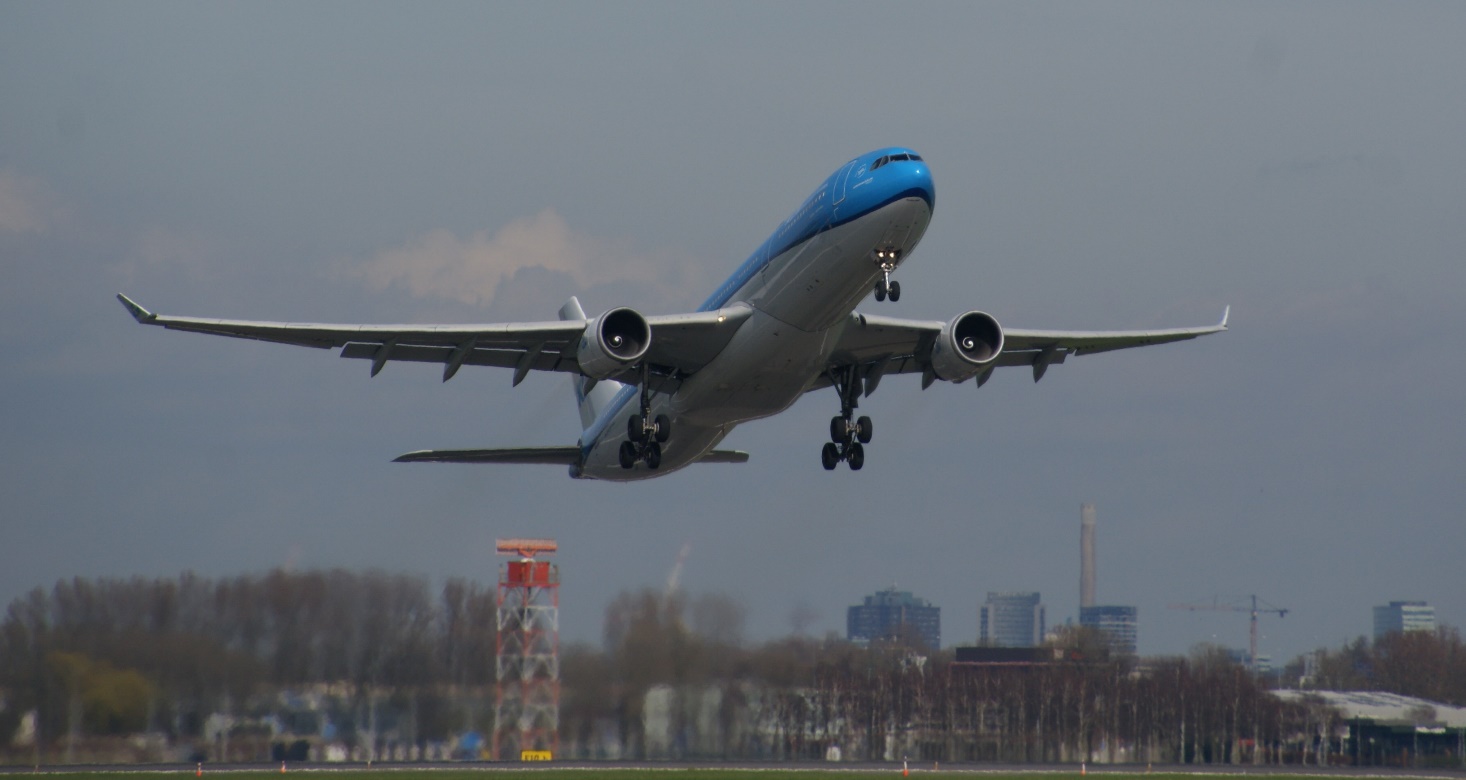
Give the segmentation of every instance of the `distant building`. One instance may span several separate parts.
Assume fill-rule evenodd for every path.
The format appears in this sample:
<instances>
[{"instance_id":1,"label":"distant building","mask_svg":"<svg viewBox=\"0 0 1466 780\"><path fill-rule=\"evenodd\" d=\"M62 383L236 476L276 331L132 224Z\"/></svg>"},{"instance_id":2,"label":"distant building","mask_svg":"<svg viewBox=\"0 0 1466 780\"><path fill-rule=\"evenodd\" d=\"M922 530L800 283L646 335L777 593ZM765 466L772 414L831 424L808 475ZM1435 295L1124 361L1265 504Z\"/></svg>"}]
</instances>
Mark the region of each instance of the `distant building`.
<instances>
[{"instance_id":1,"label":"distant building","mask_svg":"<svg viewBox=\"0 0 1466 780\"><path fill-rule=\"evenodd\" d=\"M1112 656L1132 656L1136 654L1138 633L1137 606L1104 605L1082 606L1080 610L1080 627L1096 629L1105 640Z\"/></svg>"},{"instance_id":2,"label":"distant building","mask_svg":"<svg viewBox=\"0 0 1466 780\"><path fill-rule=\"evenodd\" d=\"M850 641L862 643L883 640L916 639L931 650L940 649L940 609L906 591L898 591L893 587L865 597L863 604L848 607L847 616L847 637Z\"/></svg>"},{"instance_id":3,"label":"distant building","mask_svg":"<svg viewBox=\"0 0 1466 780\"><path fill-rule=\"evenodd\" d=\"M1403 759L1418 767L1446 767L1459 765L1466 738L1466 708L1448 704L1383 692L1304 690L1273 690L1271 694L1286 701L1306 705L1320 701L1339 713L1337 724L1345 751L1341 758L1350 759L1355 766L1400 766Z\"/></svg>"},{"instance_id":4,"label":"distant building","mask_svg":"<svg viewBox=\"0 0 1466 780\"><path fill-rule=\"evenodd\" d=\"M1377 606L1373 608L1374 620L1374 638L1378 640L1390 633L1412 631L1434 631L1436 627L1434 608L1423 601L1392 601L1386 606Z\"/></svg>"},{"instance_id":5,"label":"distant building","mask_svg":"<svg viewBox=\"0 0 1466 780\"><path fill-rule=\"evenodd\" d=\"M1229 659L1235 663L1244 667L1255 673L1264 675L1273 673L1274 671L1270 655L1259 653L1254 667L1249 648L1227 648L1226 652Z\"/></svg>"},{"instance_id":6,"label":"distant building","mask_svg":"<svg viewBox=\"0 0 1466 780\"><path fill-rule=\"evenodd\" d=\"M1045 632L1045 609L1038 592L988 592L986 602L979 610L979 644L989 646L1016 647L1029 647L1041 645Z\"/></svg>"}]
</instances>

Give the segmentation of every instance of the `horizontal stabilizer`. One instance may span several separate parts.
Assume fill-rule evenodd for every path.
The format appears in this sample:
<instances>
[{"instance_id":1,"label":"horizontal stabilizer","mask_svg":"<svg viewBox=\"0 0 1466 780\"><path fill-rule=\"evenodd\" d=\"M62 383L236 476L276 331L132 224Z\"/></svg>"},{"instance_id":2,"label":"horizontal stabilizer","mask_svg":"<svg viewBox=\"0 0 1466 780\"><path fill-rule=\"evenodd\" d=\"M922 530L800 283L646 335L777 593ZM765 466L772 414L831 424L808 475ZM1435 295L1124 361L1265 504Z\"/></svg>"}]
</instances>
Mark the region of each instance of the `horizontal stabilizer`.
<instances>
[{"instance_id":1,"label":"horizontal stabilizer","mask_svg":"<svg viewBox=\"0 0 1466 780\"><path fill-rule=\"evenodd\" d=\"M411 452L398 457L393 462L483 463L572 465L580 462L581 452L578 446L559 446L555 447L541 447L447 450L423 450Z\"/></svg>"},{"instance_id":2,"label":"horizontal stabilizer","mask_svg":"<svg viewBox=\"0 0 1466 780\"><path fill-rule=\"evenodd\" d=\"M713 450L694 462L699 463L746 463L749 459L748 452L729 450Z\"/></svg>"},{"instance_id":3,"label":"horizontal stabilizer","mask_svg":"<svg viewBox=\"0 0 1466 780\"><path fill-rule=\"evenodd\" d=\"M411 452L398 457L393 462L427 462L450 463L571 465L579 463L581 455L580 448L576 446L560 446L556 447L538 447L450 450L423 450ZM697 460L696 463L746 463L750 457L747 452L728 450L712 450Z\"/></svg>"}]
</instances>

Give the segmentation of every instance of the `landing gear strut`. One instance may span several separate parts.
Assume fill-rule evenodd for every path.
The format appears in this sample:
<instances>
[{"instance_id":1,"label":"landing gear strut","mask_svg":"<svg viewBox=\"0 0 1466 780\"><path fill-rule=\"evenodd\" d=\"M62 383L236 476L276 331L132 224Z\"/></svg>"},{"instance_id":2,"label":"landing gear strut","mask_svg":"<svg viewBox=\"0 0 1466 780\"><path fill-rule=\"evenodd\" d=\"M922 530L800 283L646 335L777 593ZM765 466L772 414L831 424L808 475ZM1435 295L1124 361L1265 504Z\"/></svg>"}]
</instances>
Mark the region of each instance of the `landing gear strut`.
<instances>
[{"instance_id":1,"label":"landing gear strut","mask_svg":"<svg viewBox=\"0 0 1466 780\"><path fill-rule=\"evenodd\" d=\"M831 419L830 428L830 442L824 445L821 456L822 464L826 470L834 470L840 461L847 461L852 471L860 470L864 463L864 444L868 444L873 436L873 424L870 417L864 415L854 420L854 413L861 391L860 379L855 366L840 368L831 376L841 400L841 414Z\"/></svg>"},{"instance_id":2,"label":"landing gear strut","mask_svg":"<svg viewBox=\"0 0 1466 780\"><path fill-rule=\"evenodd\" d=\"M649 368L643 363L640 387L639 412L628 419L628 441L623 443L618 451L618 459L622 469L631 469L639 462L645 462L650 469L657 469L661 464L662 446L671 436L671 420L665 413L651 417L651 393L649 383Z\"/></svg>"},{"instance_id":3,"label":"landing gear strut","mask_svg":"<svg viewBox=\"0 0 1466 780\"><path fill-rule=\"evenodd\" d=\"M891 273L896 269L899 256L899 250L877 250L875 260L882 273L882 279L875 284L875 297L877 301L884 301L888 297L893 302L899 301L901 290L899 282L890 280Z\"/></svg>"}]
</instances>

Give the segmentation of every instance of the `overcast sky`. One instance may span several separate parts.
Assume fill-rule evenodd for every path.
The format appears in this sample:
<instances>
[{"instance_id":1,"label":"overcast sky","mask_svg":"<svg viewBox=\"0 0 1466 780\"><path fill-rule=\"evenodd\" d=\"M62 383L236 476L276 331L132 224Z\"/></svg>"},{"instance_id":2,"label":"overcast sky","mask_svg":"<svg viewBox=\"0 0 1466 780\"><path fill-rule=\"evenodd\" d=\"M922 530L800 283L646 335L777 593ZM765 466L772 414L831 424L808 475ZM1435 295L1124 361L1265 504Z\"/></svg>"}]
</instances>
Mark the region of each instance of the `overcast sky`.
<instances>
[{"instance_id":1,"label":"overcast sky","mask_svg":"<svg viewBox=\"0 0 1466 780\"><path fill-rule=\"evenodd\" d=\"M69 576L163 576L342 566L494 580L496 536L553 536L561 543L563 638L598 642L603 607L619 590L660 586L686 543L685 589L730 594L747 605L749 639L783 636L807 612L809 633L844 632L845 607L892 583L942 607L944 645L972 642L986 591L1040 590L1052 625L1077 614L1080 503L1098 504L1099 601L1139 605L1141 653L1182 653L1201 640L1246 646L1246 615L1168 610L1165 605L1254 592L1290 614L1263 618L1263 651L1281 659L1370 632L1372 605L1424 598L1448 624L1466 625L1466 360L1466 46L1466 6L1458 3L912 4L3 3L0 17L0 602ZM1097 329L1209 325L1231 304L1231 332L1194 342L1069 360L1036 385L1024 369L1004 369L982 390L893 377L862 405L878 429L863 472L823 472L817 456L838 401L830 390L808 396L783 415L738 428L725 443L753 454L748 465L695 467L639 485L570 481L562 468L391 464L413 448L573 444L580 429L565 376L535 376L511 390L509 371L470 368L445 385L436 367L391 363L378 377L330 352L139 328L111 296L122 290L153 310L182 315L349 322L480 322L551 318L572 293L592 312L627 304L652 315L693 309L831 172L854 155L885 145L911 146L931 163L939 201L925 240L899 272L903 300L861 308L930 320L980 307L1011 327Z\"/></svg>"}]
</instances>

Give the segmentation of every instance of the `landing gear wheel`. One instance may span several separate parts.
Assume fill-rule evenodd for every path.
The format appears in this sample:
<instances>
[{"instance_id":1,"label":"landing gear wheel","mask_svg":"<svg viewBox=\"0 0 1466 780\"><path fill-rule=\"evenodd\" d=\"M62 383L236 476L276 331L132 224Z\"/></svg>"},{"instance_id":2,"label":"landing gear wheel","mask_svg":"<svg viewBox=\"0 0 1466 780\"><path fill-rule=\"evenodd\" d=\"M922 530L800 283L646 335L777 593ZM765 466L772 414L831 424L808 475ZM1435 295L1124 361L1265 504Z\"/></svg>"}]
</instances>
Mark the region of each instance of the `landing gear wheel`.
<instances>
[{"instance_id":1,"label":"landing gear wheel","mask_svg":"<svg viewBox=\"0 0 1466 780\"><path fill-rule=\"evenodd\" d=\"M642 415L636 414L632 414L628 420L627 429L628 437L632 443L642 443L645 439L645 433Z\"/></svg>"},{"instance_id":2,"label":"landing gear wheel","mask_svg":"<svg viewBox=\"0 0 1466 780\"><path fill-rule=\"evenodd\" d=\"M633 468L637 460L637 455L636 446L630 441L622 443L618 451L618 458L620 466L624 469L629 469Z\"/></svg>"},{"instance_id":3,"label":"landing gear wheel","mask_svg":"<svg viewBox=\"0 0 1466 780\"><path fill-rule=\"evenodd\" d=\"M670 438L671 430L671 422L669 417L665 415L657 415L654 420L654 437L656 442L661 443L665 443Z\"/></svg>"},{"instance_id":4,"label":"landing gear wheel","mask_svg":"<svg viewBox=\"0 0 1466 780\"><path fill-rule=\"evenodd\" d=\"M896 302L900 299L901 289L899 282L895 281L891 281L889 284L889 289L888 293L890 301Z\"/></svg>"},{"instance_id":5,"label":"landing gear wheel","mask_svg":"<svg viewBox=\"0 0 1466 780\"><path fill-rule=\"evenodd\" d=\"M846 418L842 416L837 416L832 418L830 425L830 437L832 442L836 444L842 444L846 442L849 436L848 431L848 424Z\"/></svg>"},{"instance_id":6,"label":"landing gear wheel","mask_svg":"<svg viewBox=\"0 0 1466 780\"><path fill-rule=\"evenodd\" d=\"M887 289L885 281L876 282L874 294L876 301L880 302L885 300L887 296Z\"/></svg>"},{"instance_id":7,"label":"landing gear wheel","mask_svg":"<svg viewBox=\"0 0 1466 780\"><path fill-rule=\"evenodd\" d=\"M830 420L830 443L824 445L822 452L822 463L827 470L833 470L840 461L848 462L852 471L859 470L864 466L864 445L871 442L873 435L873 422L869 416L853 417L863 390L863 378L857 366L844 366L830 371L826 376L840 395L841 413ZM885 287L885 279L880 286Z\"/></svg>"},{"instance_id":8,"label":"landing gear wheel","mask_svg":"<svg viewBox=\"0 0 1466 780\"><path fill-rule=\"evenodd\" d=\"M652 442L647 445L645 455L645 460L649 468L654 470L660 467L662 455L661 445L656 442Z\"/></svg>"}]
</instances>

